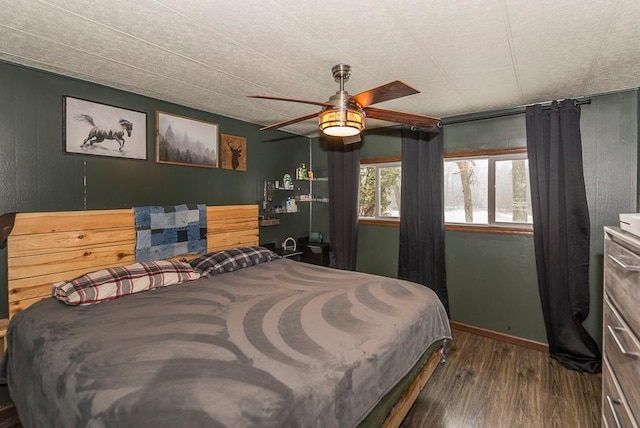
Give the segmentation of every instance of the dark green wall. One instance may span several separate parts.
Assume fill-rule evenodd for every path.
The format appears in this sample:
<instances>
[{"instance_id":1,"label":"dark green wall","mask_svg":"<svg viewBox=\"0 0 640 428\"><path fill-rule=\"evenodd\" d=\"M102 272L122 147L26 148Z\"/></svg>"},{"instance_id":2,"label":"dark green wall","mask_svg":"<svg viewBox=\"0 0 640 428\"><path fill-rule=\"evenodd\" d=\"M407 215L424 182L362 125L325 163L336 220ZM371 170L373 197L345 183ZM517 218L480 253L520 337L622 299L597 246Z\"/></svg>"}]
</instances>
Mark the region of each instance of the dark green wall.
<instances>
[{"instance_id":1,"label":"dark green wall","mask_svg":"<svg viewBox=\"0 0 640 428\"><path fill-rule=\"evenodd\" d=\"M447 278L452 319L468 324L525 338L546 342L544 325L538 293L533 238L524 236L447 231L445 235Z\"/></svg>"},{"instance_id":2,"label":"dark green wall","mask_svg":"<svg viewBox=\"0 0 640 428\"><path fill-rule=\"evenodd\" d=\"M638 142L638 91L628 91L621 93L591 97L591 104L582 106L581 123L585 185L590 214L591 230L590 282L591 312L584 325L601 343L602 325L602 300L604 239L603 226L619 226L619 213L636 212L638 185L637 176Z\"/></svg>"},{"instance_id":3,"label":"dark green wall","mask_svg":"<svg viewBox=\"0 0 640 428\"><path fill-rule=\"evenodd\" d=\"M262 196L262 180L281 178L285 172L294 173L296 165L309 160L309 139L277 131L261 132L259 126L142 96L57 75L0 62L0 213L15 212L124 208L135 206L189 203L204 203L210 205L259 203ZM147 161L140 161L89 156L63 154L62 101L63 94L147 113ZM247 143L247 172L161 164L155 164L155 114L157 110L217 123L221 133L246 137ZM309 228L308 206L301 205L301 213L283 216L281 225L261 229L261 242L281 242L287 236L306 236ZM7 316L6 250L0 250L0 318Z\"/></svg>"},{"instance_id":4,"label":"dark green wall","mask_svg":"<svg viewBox=\"0 0 640 428\"><path fill-rule=\"evenodd\" d=\"M538 294L533 243L532 237L447 231L445 237L447 276L452 320L529 339L547 342ZM622 93L591 97L591 104L582 106L581 130L583 143L584 173L591 220L591 256L590 279L591 313L584 325L597 341L601 342L603 226L618 224L618 212L636 212L638 185L637 161L638 157L638 103L637 90ZM448 125L444 128L445 152L508 147L520 147L526 144L524 114ZM363 271L393 277L397 275L398 227L360 225L359 230L357 269ZM401 155L401 146L398 128L394 128L378 134L365 136L361 154L362 159Z\"/></svg>"},{"instance_id":5,"label":"dark green wall","mask_svg":"<svg viewBox=\"0 0 640 428\"><path fill-rule=\"evenodd\" d=\"M399 228L395 226L363 225L359 225L358 234L357 270L374 274L391 277L397 277L399 246Z\"/></svg>"}]
</instances>

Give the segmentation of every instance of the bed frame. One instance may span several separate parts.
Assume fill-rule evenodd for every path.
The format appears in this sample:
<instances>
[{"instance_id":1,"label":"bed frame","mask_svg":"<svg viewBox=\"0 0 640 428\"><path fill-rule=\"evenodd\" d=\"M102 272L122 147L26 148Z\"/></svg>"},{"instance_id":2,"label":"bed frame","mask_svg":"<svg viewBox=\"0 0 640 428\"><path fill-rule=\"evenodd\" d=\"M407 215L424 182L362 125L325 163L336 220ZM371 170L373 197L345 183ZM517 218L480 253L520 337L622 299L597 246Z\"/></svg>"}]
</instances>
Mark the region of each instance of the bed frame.
<instances>
[{"instance_id":1,"label":"bed frame","mask_svg":"<svg viewBox=\"0 0 640 428\"><path fill-rule=\"evenodd\" d=\"M51 286L54 282L70 279L95 270L134 263L136 234L133 209L115 209L107 210L30 213L17 213L13 230L8 239L8 285L9 317L37 302L51 296ZM207 252L259 244L258 205L253 205L207 206ZM393 409L382 426L390 428L399 426L442 358L442 349L433 353Z\"/></svg>"},{"instance_id":2,"label":"bed frame","mask_svg":"<svg viewBox=\"0 0 640 428\"><path fill-rule=\"evenodd\" d=\"M120 266L135 262L135 247L136 235L133 209L29 213L17 213L13 230L8 239L8 287L9 317L38 301L51 296L51 286L54 282L72 279L85 273L109 267ZM258 205L207 206L207 252L242 246L259 245Z\"/></svg>"}]
</instances>

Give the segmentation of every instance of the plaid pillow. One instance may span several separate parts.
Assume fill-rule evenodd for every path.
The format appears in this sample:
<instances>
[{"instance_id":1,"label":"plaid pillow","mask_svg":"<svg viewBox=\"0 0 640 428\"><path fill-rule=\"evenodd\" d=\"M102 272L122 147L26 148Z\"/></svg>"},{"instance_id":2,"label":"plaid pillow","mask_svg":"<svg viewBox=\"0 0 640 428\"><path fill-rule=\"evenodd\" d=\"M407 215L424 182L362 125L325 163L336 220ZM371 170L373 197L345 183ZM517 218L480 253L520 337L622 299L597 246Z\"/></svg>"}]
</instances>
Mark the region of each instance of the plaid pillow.
<instances>
[{"instance_id":1,"label":"plaid pillow","mask_svg":"<svg viewBox=\"0 0 640 428\"><path fill-rule=\"evenodd\" d=\"M84 305L98 303L104 300L110 300L126 295L154 289L197 279L201 276L188 263L165 260L141 262L125 266L105 269L86 274L73 280L54 283L51 296L69 305Z\"/></svg>"},{"instance_id":2,"label":"plaid pillow","mask_svg":"<svg viewBox=\"0 0 640 428\"><path fill-rule=\"evenodd\" d=\"M277 254L263 247L257 246L243 247L210 253L190 261L191 266L204 277L209 277L221 273L228 272L281 258Z\"/></svg>"}]
</instances>

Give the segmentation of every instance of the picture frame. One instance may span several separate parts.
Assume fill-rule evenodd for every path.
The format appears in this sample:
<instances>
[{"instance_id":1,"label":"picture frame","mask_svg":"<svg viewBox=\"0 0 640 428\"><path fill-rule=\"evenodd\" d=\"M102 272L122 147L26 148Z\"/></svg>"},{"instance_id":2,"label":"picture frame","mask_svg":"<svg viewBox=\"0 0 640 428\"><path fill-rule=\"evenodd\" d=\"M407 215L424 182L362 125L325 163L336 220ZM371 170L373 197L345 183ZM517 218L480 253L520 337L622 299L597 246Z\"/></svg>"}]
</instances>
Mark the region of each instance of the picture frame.
<instances>
[{"instance_id":1,"label":"picture frame","mask_svg":"<svg viewBox=\"0 0 640 428\"><path fill-rule=\"evenodd\" d=\"M246 138L238 136L229 135L225 134L221 134L220 141L220 148L221 168L223 169L239 171L246 171L247 150L246 143Z\"/></svg>"},{"instance_id":2,"label":"picture frame","mask_svg":"<svg viewBox=\"0 0 640 428\"><path fill-rule=\"evenodd\" d=\"M64 153L141 160L147 160L147 113L65 95L63 99L63 145Z\"/></svg>"},{"instance_id":3,"label":"picture frame","mask_svg":"<svg viewBox=\"0 0 640 428\"><path fill-rule=\"evenodd\" d=\"M218 168L219 126L218 124L165 112L156 111L156 163L212 168Z\"/></svg>"}]
</instances>

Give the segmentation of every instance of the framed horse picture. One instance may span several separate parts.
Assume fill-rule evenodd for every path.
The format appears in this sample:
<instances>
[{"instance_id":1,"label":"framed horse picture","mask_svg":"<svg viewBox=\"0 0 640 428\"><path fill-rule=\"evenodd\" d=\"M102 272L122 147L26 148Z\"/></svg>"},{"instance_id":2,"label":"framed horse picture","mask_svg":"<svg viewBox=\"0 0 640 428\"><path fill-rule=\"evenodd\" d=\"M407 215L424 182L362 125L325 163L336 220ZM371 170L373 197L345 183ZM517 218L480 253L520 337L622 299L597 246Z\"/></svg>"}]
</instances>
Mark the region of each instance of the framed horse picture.
<instances>
[{"instance_id":1,"label":"framed horse picture","mask_svg":"<svg viewBox=\"0 0 640 428\"><path fill-rule=\"evenodd\" d=\"M63 96L64 125L63 129L64 149L65 153L143 160L147 160L147 138L146 113L67 96Z\"/></svg>"},{"instance_id":2,"label":"framed horse picture","mask_svg":"<svg viewBox=\"0 0 640 428\"><path fill-rule=\"evenodd\" d=\"M218 124L159 111L156 111L156 162L160 163L211 168L218 168L219 129Z\"/></svg>"}]
</instances>

